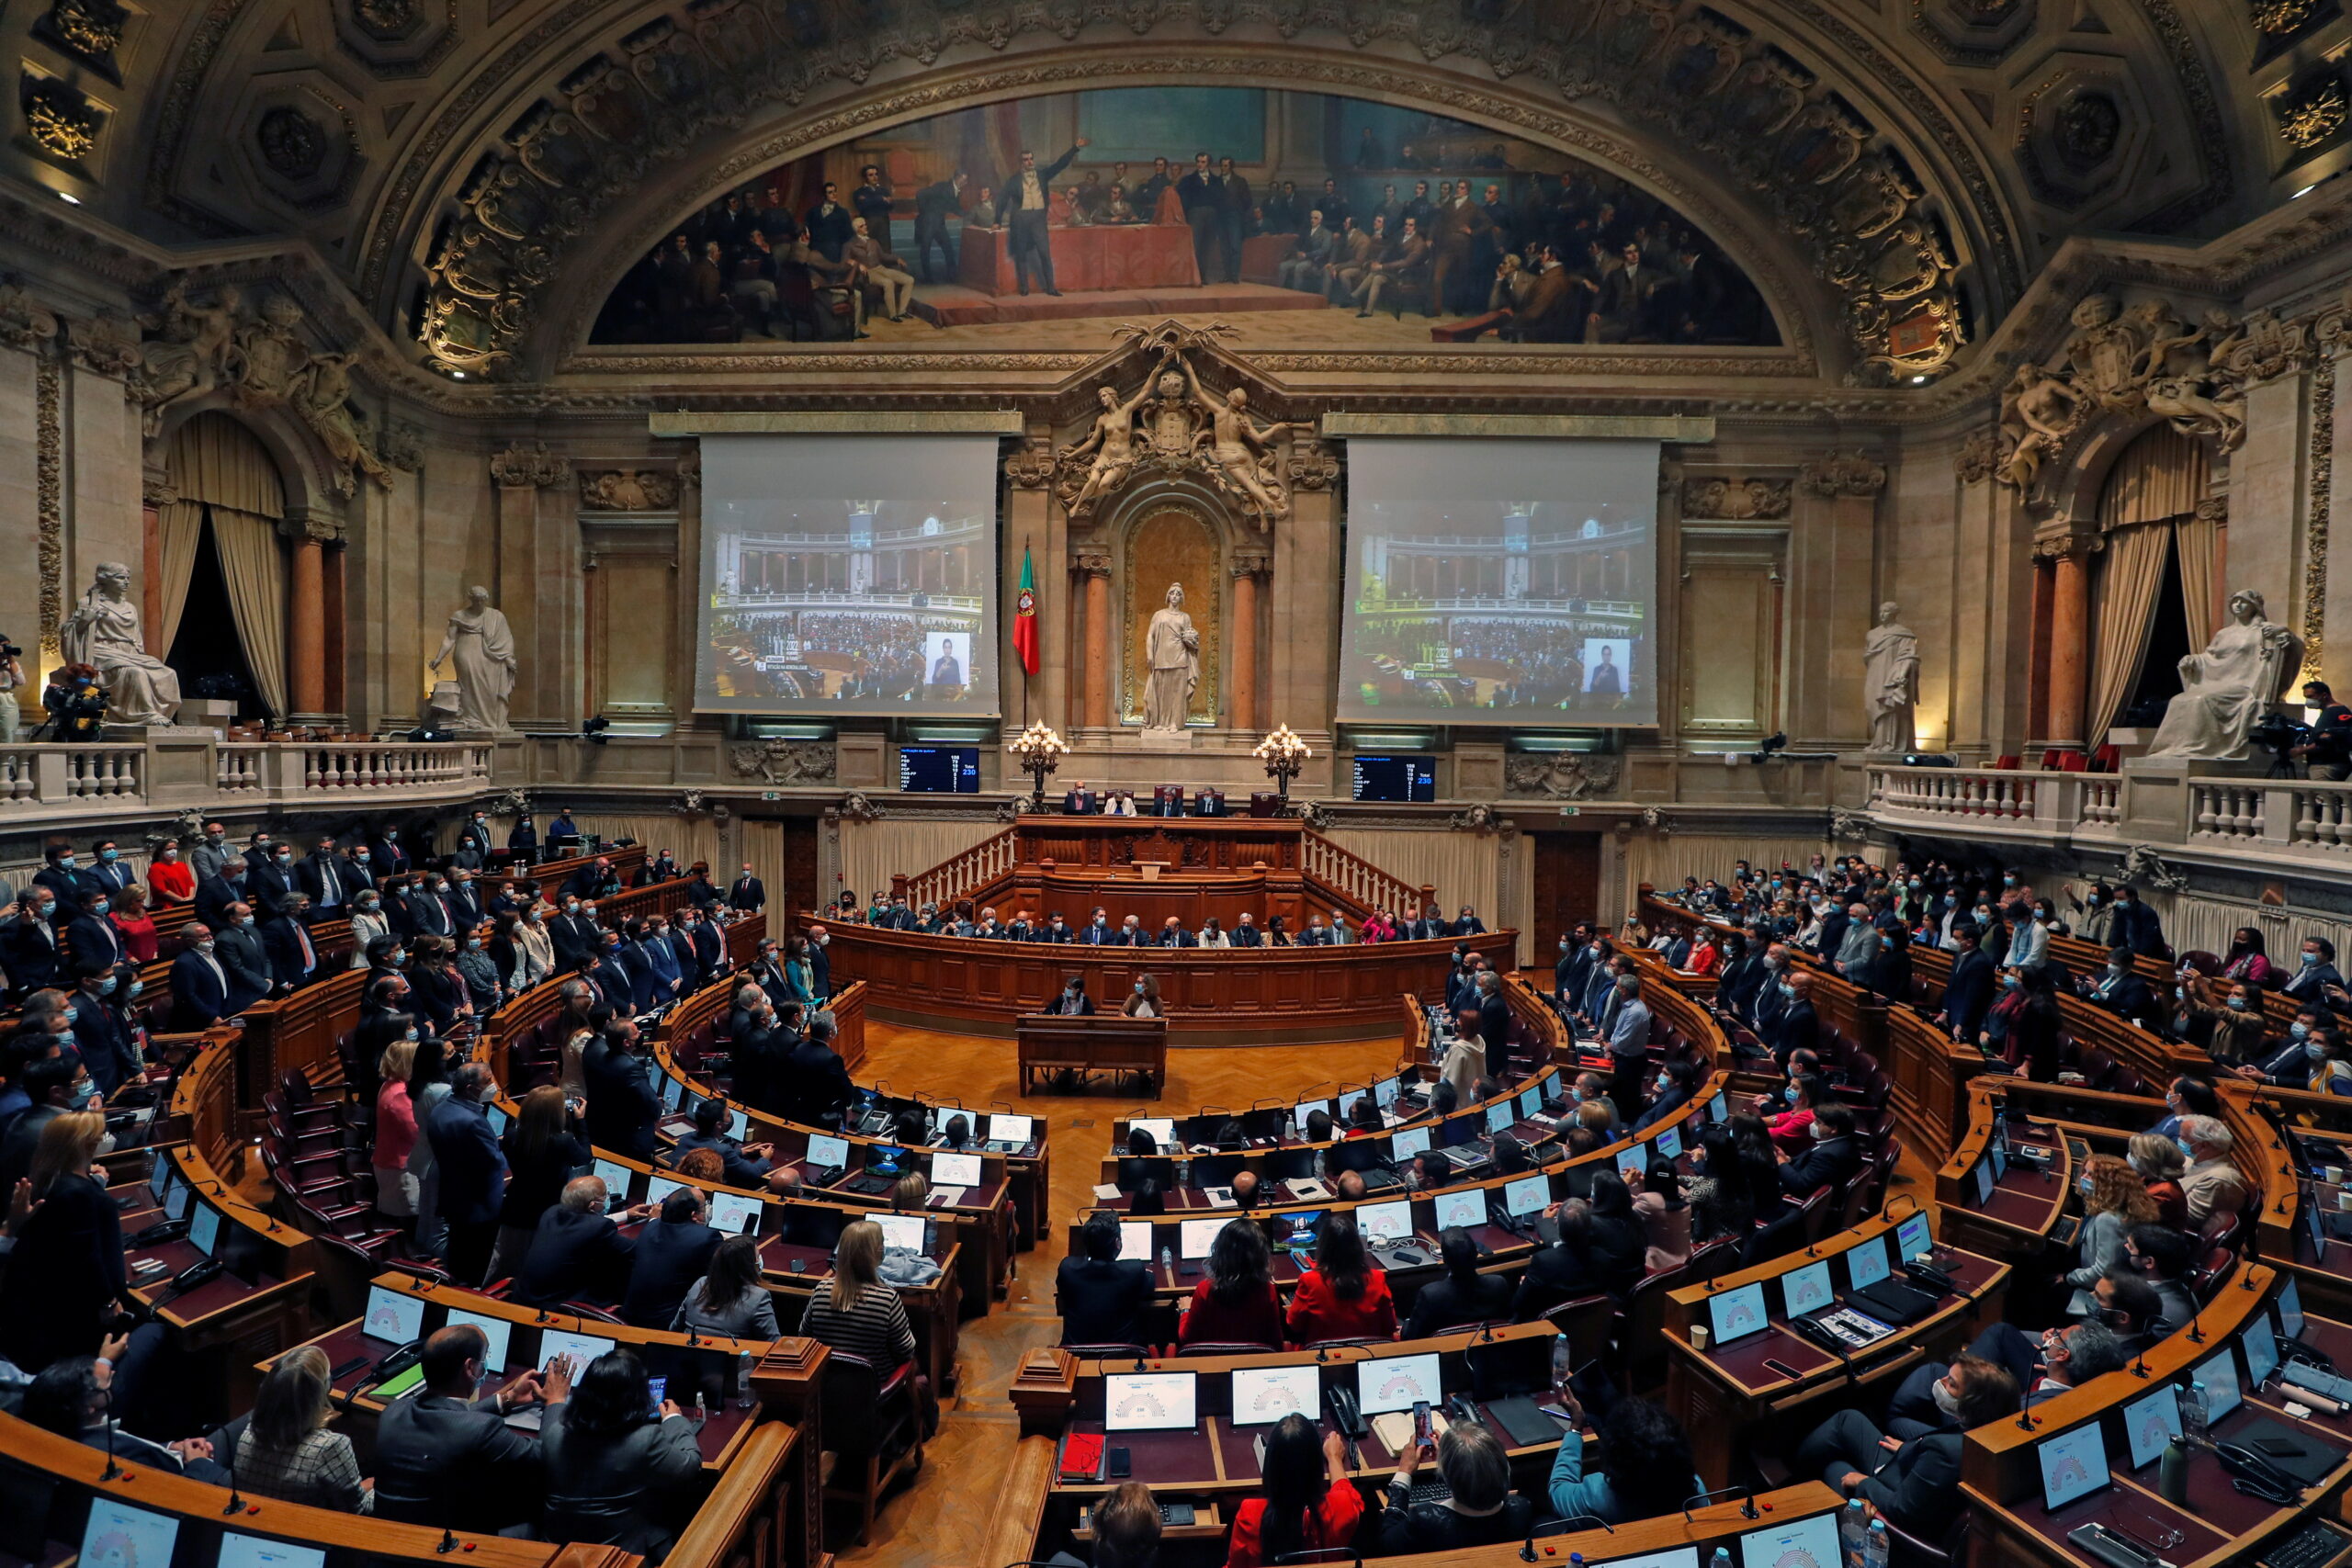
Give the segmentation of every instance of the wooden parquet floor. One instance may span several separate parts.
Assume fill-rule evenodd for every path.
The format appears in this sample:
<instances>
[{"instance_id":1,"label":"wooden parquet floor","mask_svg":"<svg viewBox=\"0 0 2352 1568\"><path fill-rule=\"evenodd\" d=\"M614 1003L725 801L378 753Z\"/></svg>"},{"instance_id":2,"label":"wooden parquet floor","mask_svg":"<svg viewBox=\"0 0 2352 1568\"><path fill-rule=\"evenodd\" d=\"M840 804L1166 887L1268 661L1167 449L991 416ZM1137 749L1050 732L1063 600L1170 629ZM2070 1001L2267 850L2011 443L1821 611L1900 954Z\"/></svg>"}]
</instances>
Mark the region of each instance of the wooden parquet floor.
<instances>
[{"instance_id":1,"label":"wooden parquet floor","mask_svg":"<svg viewBox=\"0 0 2352 1568\"><path fill-rule=\"evenodd\" d=\"M1026 1350L1059 1341L1053 1285L1069 1219L1090 1203L1113 1120L1146 1103L1105 1088L1070 1095L1018 1097L1013 1043L868 1022L868 1057L857 1075L861 1082L947 1096L977 1108L996 1100L1048 1122L1054 1180L1047 1236L1034 1252L1019 1254L1010 1296L985 1317L964 1324L959 1338L959 1398L948 1403L922 1473L888 1498L865 1546L836 1543L841 1563L864 1568L922 1568L944 1563L981 1568L981 1540L1018 1438L1017 1419L1005 1393ZM1393 1035L1381 1040L1289 1047L1183 1048L1170 1051L1169 1082L1148 1114L1188 1114L1206 1104L1241 1109L1267 1097L1293 1102L1320 1084L1374 1079L1394 1069L1398 1043Z\"/></svg>"}]
</instances>

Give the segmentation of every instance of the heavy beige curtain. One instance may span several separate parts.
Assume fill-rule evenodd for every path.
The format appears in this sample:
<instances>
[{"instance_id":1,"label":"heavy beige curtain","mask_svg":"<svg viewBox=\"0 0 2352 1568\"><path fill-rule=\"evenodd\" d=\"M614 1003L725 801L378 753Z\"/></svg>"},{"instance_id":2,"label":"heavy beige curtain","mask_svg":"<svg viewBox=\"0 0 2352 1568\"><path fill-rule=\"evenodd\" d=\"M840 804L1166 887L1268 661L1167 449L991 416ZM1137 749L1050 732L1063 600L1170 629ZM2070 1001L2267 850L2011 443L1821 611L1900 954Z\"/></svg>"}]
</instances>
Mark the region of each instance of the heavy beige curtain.
<instances>
[{"instance_id":1,"label":"heavy beige curtain","mask_svg":"<svg viewBox=\"0 0 2352 1568\"><path fill-rule=\"evenodd\" d=\"M710 865L714 880L723 887L732 869L718 862L718 832L717 821L707 816L689 818L665 813L626 816L576 813L573 818L584 835L600 835L608 840L628 838L645 845L649 861L666 848L683 869L699 861ZM554 813L543 807L535 815L542 830Z\"/></svg>"},{"instance_id":2,"label":"heavy beige curtain","mask_svg":"<svg viewBox=\"0 0 2352 1568\"><path fill-rule=\"evenodd\" d=\"M771 819L744 819L741 829L741 860L750 863L768 896L771 932L780 932L785 923L786 910L808 907L813 889L787 886L784 860L784 823ZM715 869L715 877L723 890L740 873L737 864Z\"/></svg>"},{"instance_id":3,"label":"heavy beige curtain","mask_svg":"<svg viewBox=\"0 0 2352 1568\"><path fill-rule=\"evenodd\" d=\"M1624 907L1631 908L1638 886L1645 881L1658 888L1679 888L1685 875L1727 881L1736 863L1745 858L1755 870L1767 874L1784 862L1802 870L1816 853L1831 858L1838 852L1853 852L1855 845L1834 845L1823 840L1792 836L1645 833L1635 833L1625 844L1627 884L1623 891Z\"/></svg>"},{"instance_id":4,"label":"heavy beige curtain","mask_svg":"<svg viewBox=\"0 0 2352 1568\"><path fill-rule=\"evenodd\" d=\"M893 873L914 876L1002 831L1005 826L983 817L931 820L887 818L864 824L844 820L841 825L842 888L855 893L861 904L876 890L888 891ZM792 889L796 905L810 897L820 903L836 897L840 888Z\"/></svg>"},{"instance_id":5,"label":"heavy beige curtain","mask_svg":"<svg viewBox=\"0 0 2352 1568\"><path fill-rule=\"evenodd\" d=\"M288 592L285 556L275 525L285 515L283 486L276 465L257 437L227 414L206 412L175 429L167 446L166 473L180 500L159 519L164 579L164 648L167 651L184 614L203 514L208 509L235 624L260 699L273 716L287 713L285 620Z\"/></svg>"},{"instance_id":6,"label":"heavy beige curtain","mask_svg":"<svg viewBox=\"0 0 2352 1568\"><path fill-rule=\"evenodd\" d=\"M1327 835L1332 842L1413 886L1430 886L1441 909L1451 919L1465 903L1474 907L1489 930L1505 925L1499 895L1498 841L1494 835L1453 830L1352 829L1340 826Z\"/></svg>"},{"instance_id":7,"label":"heavy beige curtain","mask_svg":"<svg viewBox=\"0 0 2352 1568\"><path fill-rule=\"evenodd\" d=\"M236 627L261 701L274 716L287 714L286 639L287 565L283 546L274 523L266 517L215 504L207 508Z\"/></svg>"},{"instance_id":8,"label":"heavy beige curtain","mask_svg":"<svg viewBox=\"0 0 2352 1568\"><path fill-rule=\"evenodd\" d=\"M2175 525L2184 611L2190 649L2201 651L2219 627L2220 608L2217 603L2217 572L2221 551L2222 525L2216 519L2200 519L2193 513L2177 518Z\"/></svg>"},{"instance_id":9,"label":"heavy beige curtain","mask_svg":"<svg viewBox=\"0 0 2352 1568\"><path fill-rule=\"evenodd\" d=\"M2101 532L2194 513L2198 502L2207 495L2210 480L2209 460L2203 442L2160 423L2133 439L2119 455L2102 487L2098 518Z\"/></svg>"},{"instance_id":10,"label":"heavy beige curtain","mask_svg":"<svg viewBox=\"0 0 2352 1568\"><path fill-rule=\"evenodd\" d=\"M2173 529L2166 523L2146 523L2121 528L2109 535L2098 596L2098 614L2086 734L2098 744L2136 686L2150 639Z\"/></svg>"},{"instance_id":11,"label":"heavy beige curtain","mask_svg":"<svg viewBox=\"0 0 2352 1568\"><path fill-rule=\"evenodd\" d=\"M203 503L182 499L159 508L159 528L164 599L161 640L155 650L160 658L168 655L183 615L191 585L193 566L203 529Z\"/></svg>"}]
</instances>

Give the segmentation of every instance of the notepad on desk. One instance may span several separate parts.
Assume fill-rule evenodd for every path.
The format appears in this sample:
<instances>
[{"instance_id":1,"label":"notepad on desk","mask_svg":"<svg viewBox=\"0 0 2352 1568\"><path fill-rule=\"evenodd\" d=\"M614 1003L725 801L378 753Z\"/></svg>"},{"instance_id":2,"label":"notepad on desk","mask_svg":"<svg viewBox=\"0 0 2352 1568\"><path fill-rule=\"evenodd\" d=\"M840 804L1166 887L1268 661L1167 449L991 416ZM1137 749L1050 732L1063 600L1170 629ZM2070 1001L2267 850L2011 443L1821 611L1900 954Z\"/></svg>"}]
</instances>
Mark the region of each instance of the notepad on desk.
<instances>
[{"instance_id":1,"label":"notepad on desk","mask_svg":"<svg viewBox=\"0 0 2352 1568\"><path fill-rule=\"evenodd\" d=\"M1402 1456L1411 1451L1414 1435L1414 1419L1410 1411L1393 1411L1370 1418L1370 1428L1392 1455Z\"/></svg>"},{"instance_id":2,"label":"notepad on desk","mask_svg":"<svg viewBox=\"0 0 2352 1568\"><path fill-rule=\"evenodd\" d=\"M1108 1184L1096 1184L1092 1189L1094 1198L1099 1201L1115 1201L1123 1195L1120 1188L1114 1183Z\"/></svg>"},{"instance_id":3,"label":"notepad on desk","mask_svg":"<svg viewBox=\"0 0 2352 1568\"><path fill-rule=\"evenodd\" d=\"M1214 1208L1234 1208L1238 1206L1230 1186L1203 1188L1203 1194L1208 1205Z\"/></svg>"},{"instance_id":4,"label":"notepad on desk","mask_svg":"<svg viewBox=\"0 0 2352 1568\"><path fill-rule=\"evenodd\" d=\"M928 1201L930 1205L935 1207L954 1207L961 1205L969 1190L966 1188L951 1186L934 1189L930 1195Z\"/></svg>"}]
</instances>

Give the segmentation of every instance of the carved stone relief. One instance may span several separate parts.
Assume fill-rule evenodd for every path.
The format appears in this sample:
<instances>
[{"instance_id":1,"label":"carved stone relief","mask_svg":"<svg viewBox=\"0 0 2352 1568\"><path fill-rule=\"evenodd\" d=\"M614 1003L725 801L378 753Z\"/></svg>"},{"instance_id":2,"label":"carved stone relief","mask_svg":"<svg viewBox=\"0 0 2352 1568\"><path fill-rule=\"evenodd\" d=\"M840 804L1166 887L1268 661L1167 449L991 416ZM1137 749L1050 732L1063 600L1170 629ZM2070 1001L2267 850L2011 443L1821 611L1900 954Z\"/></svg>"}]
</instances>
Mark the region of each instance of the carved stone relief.
<instances>
[{"instance_id":1,"label":"carved stone relief","mask_svg":"<svg viewBox=\"0 0 2352 1568\"><path fill-rule=\"evenodd\" d=\"M1509 795L1573 800L1605 797L1616 788L1620 771L1619 759L1611 756L1569 752L1546 753L1510 753L1505 758L1506 790Z\"/></svg>"},{"instance_id":2,"label":"carved stone relief","mask_svg":"<svg viewBox=\"0 0 2352 1568\"><path fill-rule=\"evenodd\" d=\"M740 776L756 776L771 785L831 783L835 776L836 749L831 742L804 742L771 738L756 744L741 744L731 747L729 759L735 773Z\"/></svg>"},{"instance_id":3,"label":"carved stone relief","mask_svg":"<svg viewBox=\"0 0 2352 1568\"><path fill-rule=\"evenodd\" d=\"M1737 479L1710 476L1685 479L1682 489L1682 513L1685 518L1745 520L1786 518L1790 513L1794 482L1788 479L1756 478Z\"/></svg>"},{"instance_id":4,"label":"carved stone relief","mask_svg":"<svg viewBox=\"0 0 2352 1568\"><path fill-rule=\"evenodd\" d=\"M1074 523L1091 517L1100 502L1121 491L1141 472L1192 473L1228 495L1262 533L1291 514L1290 488L1277 463L1275 444L1290 428L1281 422L1261 424L1249 414L1247 388L1237 385L1219 397L1205 393L1190 357L1233 330L1221 322L1195 330L1170 320L1152 328L1118 328L1136 356L1152 360L1142 385L1126 397L1108 382L1096 389L1101 410L1084 439L1062 448L1057 456L1056 495Z\"/></svg>"},{"instance_id":5,"label":"carved stone relief","mask_svg":"<svg viewBox=\"0 0 2352 1568\"><path fill-rule=\"evenodd\" d=\"M579 475L580 504L583 510L623 512L668 511L677 506L679 484L674 472L658 469L612 469L597 471L582 470Z\"/></svg>"}]
</instances>

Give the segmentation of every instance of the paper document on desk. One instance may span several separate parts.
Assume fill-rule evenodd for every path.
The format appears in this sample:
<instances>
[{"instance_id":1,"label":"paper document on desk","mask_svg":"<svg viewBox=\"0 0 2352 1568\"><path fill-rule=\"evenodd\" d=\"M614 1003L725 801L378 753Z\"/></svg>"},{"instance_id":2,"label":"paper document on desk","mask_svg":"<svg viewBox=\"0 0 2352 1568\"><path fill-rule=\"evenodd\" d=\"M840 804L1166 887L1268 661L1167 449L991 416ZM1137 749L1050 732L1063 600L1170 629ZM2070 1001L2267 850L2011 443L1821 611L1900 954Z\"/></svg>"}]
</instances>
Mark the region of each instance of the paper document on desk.
<instances>
[{"instance_id":1,"label":"paper document on desk","mask_svg":"<svg viewBox=\"0 0 2352 1568\"><path fill-rule=\"evenodd\" d=\"M1209 1206L1215 1208L1238 1208L1231 1188L1227 1186L1213 1186L1203 1189L1203 1194Z\"/></svg>"},{"instance_id":2,"label":"paper document on desk","mask_svg":"<svg viewBox=\"0 0 2352 1568\"><path fill-rule=\"evenodd\" d=\"M1371 1418L1370 1425L1374 1433L1392 1455L1400 1457L1411 1451L1414 1429L1414 1419L1409 1410L1385 1413Z\"/></svg>"},{"instance_id":3,"label":"paper document on desk","mask_svg":"<svg viewBox=\"0 0 2352 1568\"><path fill-rule=\"evenodd\" d=\"M1092 1189L1093 1195L1098 1201L1114 1201L1122 1196L1121 1189L1114 1183L1110 1184L1096 1184Z\"/></svg>"},{"instance_id":4,"label":"paper document on desk","mask_svg":"<svg viewBox=\"0 0 2352 1568\"><path fill-rule=\"evenodd\" d=\"M930 1195L928 1201L933 1207L956 1207L961 1205L969 1190L964 1187L950 1186L934 1189Z\"/></svg>"}]
</instances>

